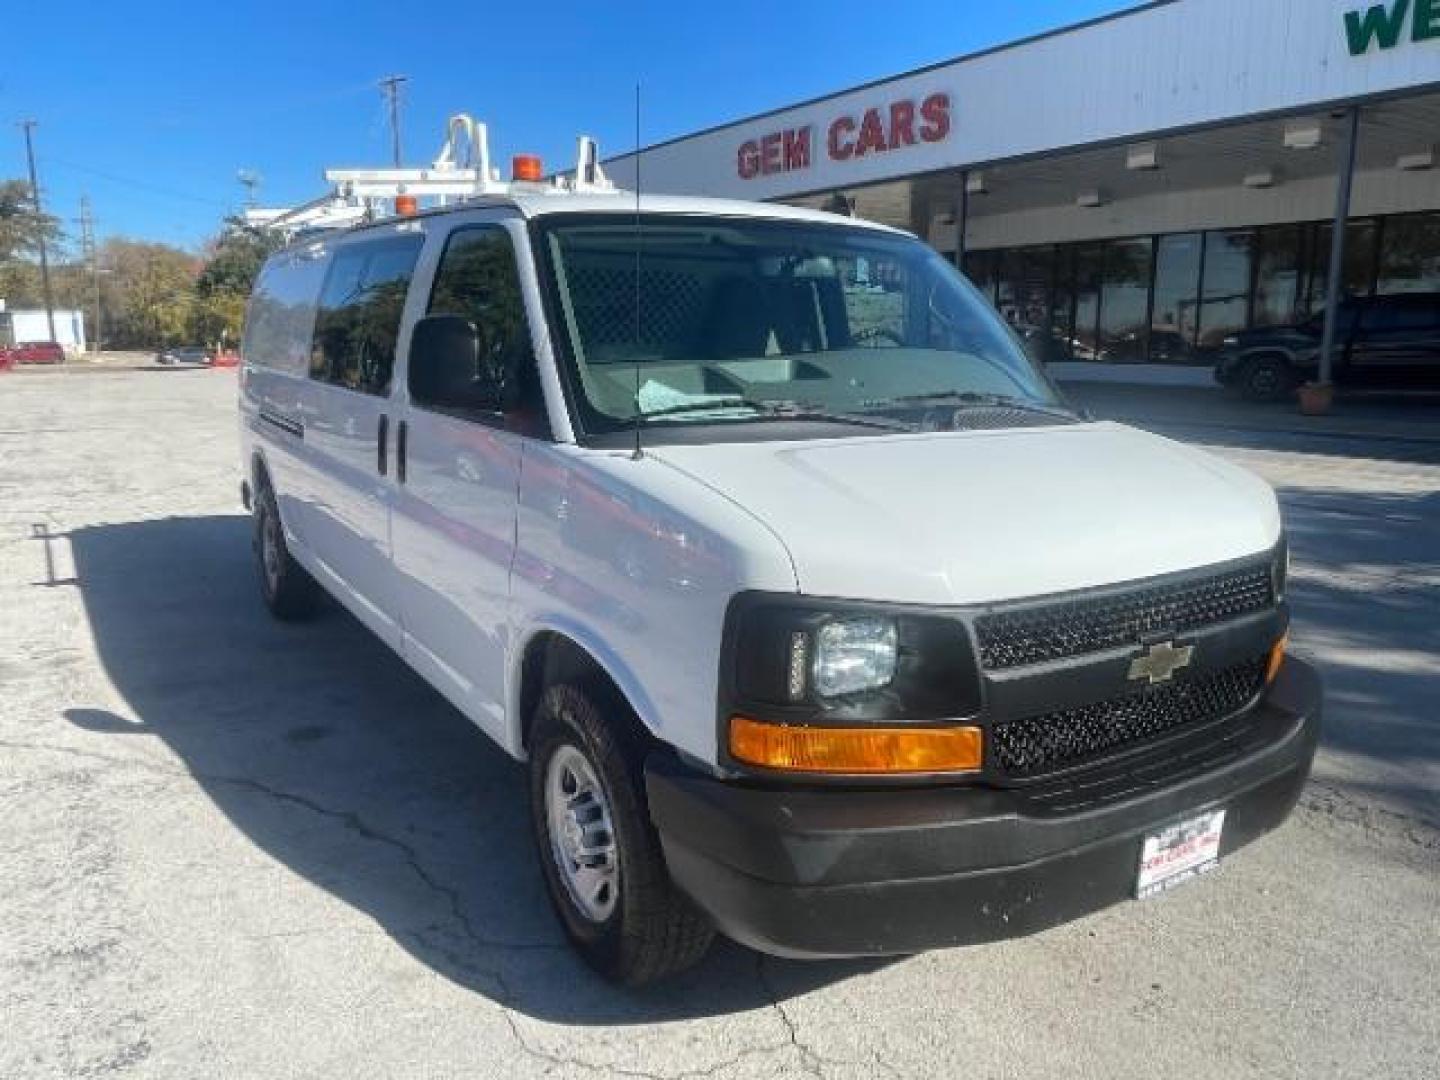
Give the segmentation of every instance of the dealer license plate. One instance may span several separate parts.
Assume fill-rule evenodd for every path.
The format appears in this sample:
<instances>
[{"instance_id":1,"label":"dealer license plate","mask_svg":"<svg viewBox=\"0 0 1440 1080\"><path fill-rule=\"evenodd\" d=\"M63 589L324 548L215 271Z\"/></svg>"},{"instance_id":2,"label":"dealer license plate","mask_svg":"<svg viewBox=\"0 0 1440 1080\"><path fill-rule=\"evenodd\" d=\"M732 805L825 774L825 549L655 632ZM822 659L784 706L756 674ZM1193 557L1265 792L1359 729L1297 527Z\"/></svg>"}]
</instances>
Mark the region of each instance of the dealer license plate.
<instances>
[{"instance_id":1,"label":"dealer license plate","mask_svg":"<svg viewBox=\"0 0 1440 1080\"><path fill-rule=\"evenodd\" d=\"M1180 822L1146 837L1143 843L1136 890L1137 897L1143 899L1155 896L1187 882L1213 869L1218 865L1219 851L1226 810L1221 809Z\"/></svg>"}]
</instances>

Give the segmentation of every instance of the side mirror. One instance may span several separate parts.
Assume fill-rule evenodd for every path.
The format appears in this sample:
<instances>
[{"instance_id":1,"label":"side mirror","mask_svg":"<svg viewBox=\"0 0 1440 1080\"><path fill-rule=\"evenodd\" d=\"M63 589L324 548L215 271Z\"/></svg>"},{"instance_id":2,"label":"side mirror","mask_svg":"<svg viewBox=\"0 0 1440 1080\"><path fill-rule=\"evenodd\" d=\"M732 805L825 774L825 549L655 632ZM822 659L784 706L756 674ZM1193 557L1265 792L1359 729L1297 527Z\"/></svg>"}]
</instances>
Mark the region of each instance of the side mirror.
<instances>
[{"instance_id":1,"label":"side mirror","mask_svg":"<svg viewBox=\"0 0 1440 1080\"><path fill-rule=\"evenodd\" d=\"M501 411L507 406L511 381L502 362L486 346L480 330L472 320L456 315L436 315L423 318L415 326L410 346L408 384L411 397L418 404L437 408L492 412Z\"/></svg>"}]
</instances>

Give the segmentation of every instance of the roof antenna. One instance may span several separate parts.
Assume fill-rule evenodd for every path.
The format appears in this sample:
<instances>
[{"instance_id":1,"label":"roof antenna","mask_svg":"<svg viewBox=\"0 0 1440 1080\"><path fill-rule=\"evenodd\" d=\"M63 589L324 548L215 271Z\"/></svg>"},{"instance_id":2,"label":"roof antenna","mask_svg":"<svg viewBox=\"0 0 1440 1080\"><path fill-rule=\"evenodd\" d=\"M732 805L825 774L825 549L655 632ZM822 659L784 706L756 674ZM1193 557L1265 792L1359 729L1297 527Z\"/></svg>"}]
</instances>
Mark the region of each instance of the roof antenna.
<instances>
[{"instance_id":1,"label":"roof antenna","mask_svg":"<svg viewBox=\"0 0 1440 1080\"><path fill-rule=\"evenodd\" d=\"M635 87L634 122L635 129L634 242L635 247L634 270L635 309L634 314L634 334L635 356L634 445L632 460L641 460L643 456L641 437L642 413L640 398L641 384L641 368L640 351L642 336L641 277L641 250L643 239L643 226L641 214L641 143L640 126L641 88L638 81Z\"/></svg>"}]
</instances>

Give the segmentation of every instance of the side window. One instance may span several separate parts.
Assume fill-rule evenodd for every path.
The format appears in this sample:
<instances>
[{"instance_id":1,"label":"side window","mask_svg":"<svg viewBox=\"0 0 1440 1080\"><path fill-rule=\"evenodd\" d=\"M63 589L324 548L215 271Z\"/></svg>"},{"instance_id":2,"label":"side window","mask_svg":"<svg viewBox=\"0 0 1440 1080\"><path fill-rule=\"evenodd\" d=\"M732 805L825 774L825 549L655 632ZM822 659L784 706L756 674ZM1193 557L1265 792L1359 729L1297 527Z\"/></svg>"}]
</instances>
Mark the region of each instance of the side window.
<instances>
[{"instance_id":1,"label":"side window","mask_svg":"<svg viewBox=\"0 0 1440 1080\"><path fill-rule=\"evenodd\" d=\"M1425 330L1430 328L1436 322L1434 313L1419 305L1377 302L1367 316L1364 327L1368 331L1376 332Z\"/></svg>"},{"instance_id":2,"label":"side window","mask_svg":"<svg viewBox=\"0 0 1440 1080\"><path fill-rule=\"evenodd\" d=\"M427 315L457 315L470 319L479 331L481 346L496 367L513 373L519 390L519 409L541 423L544 411L513 246L508 232L500 226L481 226L456 230L449 238L434 279Z\"/></svg>"},{"instance_id":3,"label":"side window","mask_svg":"<svg viewBox=\"0 0 1440 1080\"><path fill-rule=\"evenodd\" d=\"M304 376L309 361L308 352L312 338L317 304L327 264L323 257L302 252L275 254L265 265L256 283L248 309L242 344L242 353L247 364L295 375Z\"/></svg>"},{"instance_id":4,"label":"side window","mask_svg":"<svg viewBox=\"0 0 1440 1080\"><path fill-rule=\"evenodd\" d=\"M346 245L336 252L321 294L310 358L310 375L314 379L369 394L384 395L389 389L401 316L407 292L424 238L417 233Z\"/></svg>"}]
</instances>

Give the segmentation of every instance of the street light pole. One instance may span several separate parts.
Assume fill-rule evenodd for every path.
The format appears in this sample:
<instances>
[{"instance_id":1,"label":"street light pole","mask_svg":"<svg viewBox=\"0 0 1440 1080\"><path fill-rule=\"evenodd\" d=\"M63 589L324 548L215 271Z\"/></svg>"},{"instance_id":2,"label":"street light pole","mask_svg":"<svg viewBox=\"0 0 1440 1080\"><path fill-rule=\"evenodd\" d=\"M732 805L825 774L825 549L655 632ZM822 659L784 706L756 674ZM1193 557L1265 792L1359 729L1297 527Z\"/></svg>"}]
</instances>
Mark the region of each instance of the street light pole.
<instances>
[{"instance_id":1,"label":"street light pole","mask_svg":"<svg viewBox=\"0 0 1440 1080\"><path fill-rule=\"evenodd\" d=\"M19 122L24 133L33 207L38 223L43 220L43 215L33 147L33 130L37 123L33 118ZM49 270L48 253L42 229L38 242L43 291L50 342L56 342L53 295Z\"/></svg>"}]
</instances>

